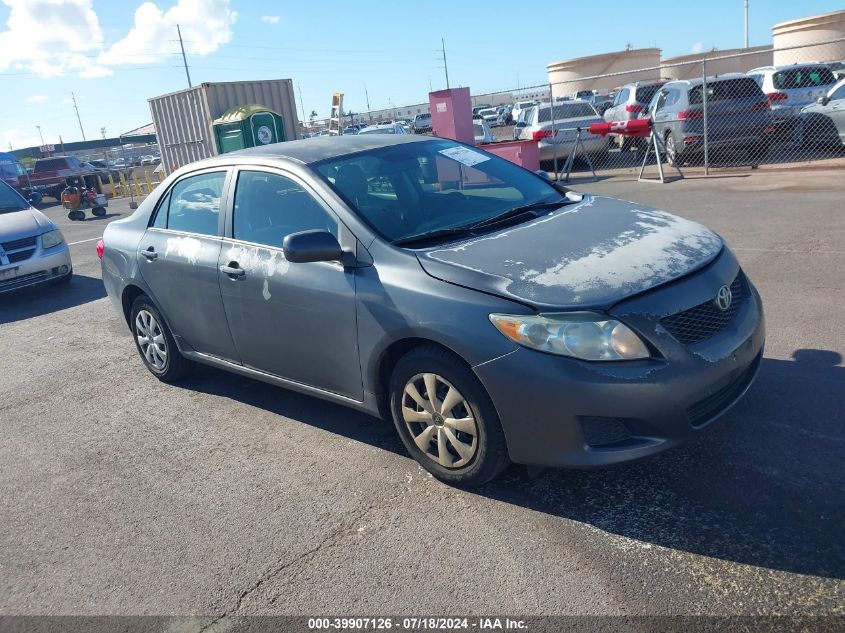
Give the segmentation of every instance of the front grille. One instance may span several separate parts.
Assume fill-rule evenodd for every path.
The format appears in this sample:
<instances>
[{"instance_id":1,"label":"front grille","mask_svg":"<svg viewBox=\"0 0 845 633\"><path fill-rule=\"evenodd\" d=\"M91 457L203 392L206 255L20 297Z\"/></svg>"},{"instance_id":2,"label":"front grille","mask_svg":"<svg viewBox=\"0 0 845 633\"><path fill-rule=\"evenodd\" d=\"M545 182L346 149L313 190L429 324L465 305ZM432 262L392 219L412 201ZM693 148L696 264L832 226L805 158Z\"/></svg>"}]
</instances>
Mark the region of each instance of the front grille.
<instances>
[{"instance_id":1,"label":"front grille","mask_svg":"<svg viewBox=\"0 0 845 633\"><path fill-rule=\"evenodd\" d=\"M726 329L735 318L745 300L749 295L747 283L741 271L731 284L732 301L730 307L724 311L720 310L711 299L691 308L663 318L660 323L671 335L684 345L689 345L703 341Z\"/></svg>"},{"instance_id":2,"label":"front grille","mask_svg":"<svg viewBox=\"0 0 845 633\"><path fill-rule=\"evenodd\" d=\"M29 237L2 243L2 247L8 258L9 263L16 263L24 261L28 259L34 254L37 244L37 236Z\"/></svg>"},{"instance_id":3,"label":"front grille","mask_svg":"<svg viewBox=\"0 0 845 633\"><path fill-rule=\"evenodd\" d=\"M40 271L40 272L23 275L6 280L0 281L0 291L7 291L28 286L45 280L49 278L47 271Z\"/></svg>"},{"instance_id":4,"label":"front grille","mask_svg":"<svg viewBox=\"0 0 845 633\"><path fill-rule=\"evenodd\" d=\"M753 378L761 360L761 355L758 355L747 369L743 371L722 388L689 407L686 412L691 425L696 428L702 426L720 414L736 400L748 386Z\"/></svg>"},{"instance_id":5,"label":"front grille","mask_svg":"<svg viewBox=\"0 0 845 633\"><path fill-rule=\"evenodd\" d=\"M11 241L0 244L4 250L9 251L26 248L35 248L37 240L37 236L33 236Z\"/></svg>"}]
</instances>

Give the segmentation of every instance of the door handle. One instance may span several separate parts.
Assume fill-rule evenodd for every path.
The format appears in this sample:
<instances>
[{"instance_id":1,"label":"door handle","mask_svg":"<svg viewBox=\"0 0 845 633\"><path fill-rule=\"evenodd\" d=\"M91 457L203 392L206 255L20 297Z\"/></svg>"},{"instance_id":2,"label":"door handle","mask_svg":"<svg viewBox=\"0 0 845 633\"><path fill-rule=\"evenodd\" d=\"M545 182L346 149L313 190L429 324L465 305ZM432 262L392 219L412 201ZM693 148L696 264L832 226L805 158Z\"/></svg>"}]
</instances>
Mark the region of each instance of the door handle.
<instances>
[{"instance_id":1,"label":"door handle","mask_svg":"<svg viewBox=\"0 0 845 633\"><path fill-rule=\"evenodd\" d=\"M155 250L153 246L148 247L150 248L140 252L144 257L151 261L157 259L158 255Z\"/></svg>"},{"instance_id":2,"label":"door handle","mask_svg":"<svg viewBox=\"0 0 845 633\"><path fill-rule=\"evenodd\" d=\"M222 265L219 267L219 271L234 278L239 278L245 276L245 270L242 268L240 268L237 262L230 262L230 265Z\"/></svg>"}]
</instances>

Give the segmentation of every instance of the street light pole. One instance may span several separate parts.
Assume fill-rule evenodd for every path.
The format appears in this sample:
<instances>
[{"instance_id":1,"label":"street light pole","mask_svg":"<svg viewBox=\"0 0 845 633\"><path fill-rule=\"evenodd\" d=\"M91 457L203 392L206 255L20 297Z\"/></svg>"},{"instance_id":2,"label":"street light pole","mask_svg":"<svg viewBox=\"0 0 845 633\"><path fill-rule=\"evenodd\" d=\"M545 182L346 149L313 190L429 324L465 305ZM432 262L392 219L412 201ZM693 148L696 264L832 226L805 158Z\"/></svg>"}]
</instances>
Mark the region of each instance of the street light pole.
<instances>
[{"instance_id":1,"label":"street light pole","mask_svg":"<svg viewBox=\"0 0 845 633\"><path fill-rule=\"evenodd\" d=\"M747 49L749 46L749 0L744 0L744 10L745 24L744 35L745 33L744 42L744 47Z\"/></svg>"},{"instance_id":2,"label":"street light pole","mask_svg":"<svg viewBox=\"0 0 845 633\"><path fill-rule=\"evenodd\" d=\"M45 143L44 142L43 135L41 131L41 126L39 125L34 126L37 128L41 141L41 143L42 147Z\"/></svg>"}]
</instances>

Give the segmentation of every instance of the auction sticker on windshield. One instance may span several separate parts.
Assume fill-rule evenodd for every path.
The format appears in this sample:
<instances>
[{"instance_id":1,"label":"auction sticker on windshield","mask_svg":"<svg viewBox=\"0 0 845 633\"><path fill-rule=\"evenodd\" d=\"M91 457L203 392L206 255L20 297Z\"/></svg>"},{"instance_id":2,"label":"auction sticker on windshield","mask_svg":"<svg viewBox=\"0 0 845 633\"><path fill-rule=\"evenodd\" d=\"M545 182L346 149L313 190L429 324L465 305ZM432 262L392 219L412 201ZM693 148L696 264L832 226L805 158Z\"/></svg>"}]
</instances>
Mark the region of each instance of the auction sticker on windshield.
<instances>
[{"instance_id":1,"label":"auction sticker on windshield","mask_svg":"<svg viewBox=\"0 0 845 633\"><path fill-rule=\"evenodd\" d=\"M446 149L440 150L439 153L466 166L472 166L489 160L489 156L480 153L468 148L462 147L454 147Z\"/></svg>"}]
</instances>

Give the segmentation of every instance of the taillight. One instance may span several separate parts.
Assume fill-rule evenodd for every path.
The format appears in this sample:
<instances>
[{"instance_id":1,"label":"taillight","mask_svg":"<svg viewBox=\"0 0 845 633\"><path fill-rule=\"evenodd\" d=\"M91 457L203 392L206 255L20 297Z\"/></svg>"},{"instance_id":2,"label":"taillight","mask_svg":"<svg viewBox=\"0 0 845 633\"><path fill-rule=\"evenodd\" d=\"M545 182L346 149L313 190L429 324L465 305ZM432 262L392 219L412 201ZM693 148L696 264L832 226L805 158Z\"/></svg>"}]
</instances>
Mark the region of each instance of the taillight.
<instances>
[{"instance_id":1,"label":"taillight","mask_svg":"<svg viewBox=\"0 0 845 633\"><path fill-rule=\"evenodd\" d=\"M786 93L778 92L766 93L767 97L770 102L779 101L783 101L788 100L788 96Z\"/></svg>"},{"instance_id":2,"label":"taillight","mask_svg":"<svg viewBox=\"0 0 845 633\"><path fill-rule=\"evenodd\" d=\"M104 255L104 243L103 239L99 239L96 245L96 249L97 255L99 259L102 259Z\"/></svg>"},{"instance_id":3,"label":"taillight","mask_svg":"<svg viewBox=\"0 0 845 633\"><path fill-rule=\"evenodd\" d=\"M768 100L756 103L751 107L752 111L761 111L770 110L770 106Z\"/></svg>"},{"instance_id":4,"label":"taillight","mask_svg":"<svg viewBox=\"0 0 845 633\"><path fill-rule=\"evenodd\" d=\"M677 120L681 121L686 120L703 120L704 116L703 110L689 110L687 111L682 111L677 113Z\"/></svg>"},{"instance_id":5,"label":"taillight","mask_svg":"<svg viewBox=\"0 0 845 633\"><path fill-rule=\"evenodd\" d=\"M545 138L552 137L554 134L554 132L550 130L537 130L532 133L532 139L536 141Z\"/></svg>"},{"instance_id":6,"label":"taillight","mask_svg":"<svg viewBox=\"0 0 845 633\"><path fill-rule=\"evenodd\" d=\"M625 106L625 111L629 113L639 113L645 110L644 106L637 104L630 104Z\"/></svg>"}]
</instances>

